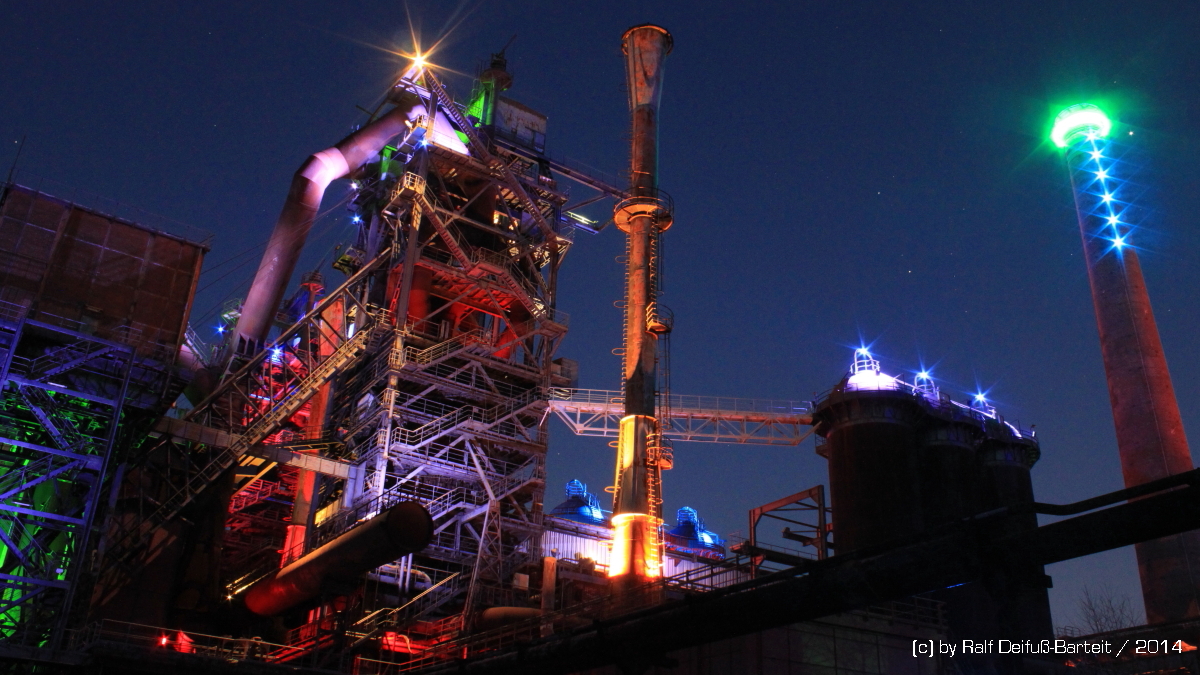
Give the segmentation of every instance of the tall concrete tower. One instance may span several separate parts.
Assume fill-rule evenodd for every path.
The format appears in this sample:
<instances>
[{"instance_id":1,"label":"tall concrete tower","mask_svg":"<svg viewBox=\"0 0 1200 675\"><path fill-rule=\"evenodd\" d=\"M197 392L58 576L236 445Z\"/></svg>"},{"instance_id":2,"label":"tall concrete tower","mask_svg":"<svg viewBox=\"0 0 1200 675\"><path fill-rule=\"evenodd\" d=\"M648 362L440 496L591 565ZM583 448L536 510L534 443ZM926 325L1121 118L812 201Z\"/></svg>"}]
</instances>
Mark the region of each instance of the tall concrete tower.
<instances>
[{"instance_id":1,"label":"tall concrete tower","mask_svg":"<svg viewBox=\"0 0 1200 675\"><path fill-rule=\"evenodd\" d=\"M1131 222L1131 198L1121 176L1129 175L1109 136L1113 123L1100 108L1087 103L1066 108L1057 116L1051 136L1056 146L1063 148L1072 183L1100 339L1125 485L1131 487L1194 468L1136 249L1136 223ZM1150 624L1200 616L1200 532L1189 532L1135 545L1147 619Z\"/></svg>"}]
</instances>

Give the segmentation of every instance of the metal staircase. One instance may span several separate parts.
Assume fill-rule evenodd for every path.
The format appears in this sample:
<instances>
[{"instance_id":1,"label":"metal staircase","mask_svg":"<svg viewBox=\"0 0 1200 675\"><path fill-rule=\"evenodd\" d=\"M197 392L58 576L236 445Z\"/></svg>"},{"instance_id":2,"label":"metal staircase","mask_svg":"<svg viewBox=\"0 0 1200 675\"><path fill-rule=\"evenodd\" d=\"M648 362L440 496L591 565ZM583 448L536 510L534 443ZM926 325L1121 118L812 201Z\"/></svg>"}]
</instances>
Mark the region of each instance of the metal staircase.
<instances>
[{"instance_id":1,"label":"metal staircase","mask_svg":"<svg viewBox=\"0 0 1200 675\"><path fill-rule=\"evenodd\" d=\"M371 329L364 329L346 342L300 382L298 386L242 432L230 446L218 449L204 465L194 468L183 483L142 523L141 529L145 535L175 516L253 446L260 443L277 430L280 424L294 414L331 376L358 356L371 334ZM120 540L119 545L128 540Z\"/></svg>"},{"instance_id":2,"label":"metal staircase","mask_svg":"<svg viewBox=\"0 0 1200 675\"><path fill-rule=\"evenodd\" d=\"M91 340L80 340L74 343L64 346L31 361L27 374L28 378L41 380L72 369L88 361L113 351L115 347Z\"/></svg>"},{"instance_id":3,"label":"metal staircase","mask_svg":"<svg viewBox=\"0 0 1200 675\"><path fill-rule=\"evenodd\" d=\"M58 405L49 394L40 388L32 386L20 386L19 392L37 418L59 448L75 454L83 454L88 450L89 439L80 433L68 416L62 414Z\"/></svg>"},{"instance_id":4,"label":"metal staircase","mask_svg":"<svg viewBox=\"0 0 1200 675\"><path fill-rule=\"evenodd\" d=\"M449 339L425 349L419 350L411 346L406 347L403 353L405 362L414 364L418 366L429 366L455 355L468 347L479 345L491 346L491 342L483 330L478 329L454 336Z\"/></svg>"},{"instance_id":5,"label":"metal staircase","mask_svg":"<svg viewBox=\"0 0 1200 675\"><path fill-rule=\"evenodd\" d=\"M454 598L467 587L467 577L461 572L455 572L426 589L400 607L380 609L367 615L352 625L349 633L355 640L353 648L366 643L386 631L401 628L404 624L421 619Z\"/></svg>"},{"instance_id":6,"label":"metal staircase","mask_svg":"<svg viewBox=\"0 0 1200 675\"><path fill-rule=\"evenodd\" d=\"M99 585L101 598L109 598L132 579L140 567L154 559L173 538L162 529L255 446L272 436L336 373L352 365L389 322L385 311L362 304L364 280L388 258L387 252L364 267L275 340L273 344L249 360L183 419L197 428L220 431L228 443L211 444L166 435L135 459L125 486L126 506L109 519L103 576ZM268 462L259 468L263 472L275 464Z\"/></svg>"},{"instance_id":7,"label":"metal staircase","mask_svg":"<svg viewBox=\"0 0 1200 675\"><path fill-rule=\"evenodd\" d=\"M519 301L532 315L543 321L565 326L563 316L540 299L541 293L526 281L521 273L513 267L511 258L504 254L484 249L471 249L459 242L447 222L442 219L424 195L419 195L417 201L422 207L425 217L432 223L454 259L458 263L465 275L476 278L489 274L513 297Z\"/></svg>"},{"instance_id":8,"label":"metal staircase","mask_svg":"<svg viewBox=\"0 0 1200 675\"><path fill-rule=\"evenodd\" d=\"M511 414L536 403L543 399L540 389L535 388L494 407L485 409L474 406L466 406L455 409L416 429L395 428L392 433L391 443L406 446L409 450L423 447L439 437L455 430L473 421L472 431L483 432L495 426Z\"/></svg>"}]
</instances>

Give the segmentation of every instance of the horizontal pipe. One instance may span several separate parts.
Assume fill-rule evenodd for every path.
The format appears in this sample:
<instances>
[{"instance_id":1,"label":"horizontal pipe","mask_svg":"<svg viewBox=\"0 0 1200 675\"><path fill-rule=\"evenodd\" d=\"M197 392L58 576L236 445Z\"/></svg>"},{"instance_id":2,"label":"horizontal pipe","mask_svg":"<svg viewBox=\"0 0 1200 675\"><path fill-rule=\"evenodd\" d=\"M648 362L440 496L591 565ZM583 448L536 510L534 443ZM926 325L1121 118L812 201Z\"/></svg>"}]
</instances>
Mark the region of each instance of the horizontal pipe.
<instances>
[{"instance_id":1,"label":"horizontal pipe","mask_svg":"<svg viewBox=\"0 0 1200 675\"><path fill-rule=\"evenodd\" d=\"M273 616L317 596L328 582L352 579L363 573L404 556L424 549L432 539L433 523L428 511L417 502L402 502L347 532L251 587L245 597L245 604L251 611L262 616Z\"/></svg>"},{"instance_id":2,"label":"horizontal pipe","mask_svg":"<svg viewBox=\"0 0 1200 675\"><path fill-rule=\"evenodd\" d=\"M1030 549L1030 554L1046 565L1121 547L1150 541L1200 528L1200 488L1190 487L1182 490L1174 490L1044 526L1035 531L1031 541L1024 542Z\"/></svg>"},{"instance_id":3,"label":"horizontal pipe","mask_svg":"<svg viewBox=\"0 0 1200 675\"><path fill-rule=\"evenodd\" d=\"M1073 515L1163 491L1185 485L1196 486L1200 481L1200 468L1189 471L1092 498L1068 504L1059 505L1034 502L1032 506L1035 513L1049 515Z\"/></svg>"},{"instance_id":4,"label":"horizontal pipe","mask_svg":"<svg viewBox=\"0 0 1200 675\"><path fill-rule=\"evenodd\" d=\"M454 660L422 671L430 673L478 674L520 672L526 675L559 675L616 664L652 663L669 652L822 617L981 579L1002 567L1016 563L1046 564L1200 527L1200 490L1193 488L1164 493L1033 530L1003 536L999 522L965 521L936 536L926 536L884 549L836 556L749 581L610 619L601 620L545 638L522 642L519 649L491 651L469 661ZM1002 666L1019 668L1019 662L1002 662Z\"/></svg>"}]
</instances>

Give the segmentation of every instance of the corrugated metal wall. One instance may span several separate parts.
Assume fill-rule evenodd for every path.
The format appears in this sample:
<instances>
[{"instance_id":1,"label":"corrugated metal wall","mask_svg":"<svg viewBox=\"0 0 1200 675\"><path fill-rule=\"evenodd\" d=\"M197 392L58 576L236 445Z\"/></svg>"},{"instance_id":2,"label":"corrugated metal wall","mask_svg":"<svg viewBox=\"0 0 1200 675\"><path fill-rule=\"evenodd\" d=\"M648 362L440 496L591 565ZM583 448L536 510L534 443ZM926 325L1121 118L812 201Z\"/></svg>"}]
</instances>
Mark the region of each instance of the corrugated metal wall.
<instances>
[{"instance_id":1,"label":"corrugated metal wall","mask_svg":"<svg viewBox=\"0 0 1200 675\"><path fill-rule=\"evenodd\" d=\"M140 350L175 350L181 342L206 246L110 217L14 184L0 193L0 301L31 308L30 317L99 337L137 344Z\"/></svg>"},{"instance_id":2,"label":"corrugated metal wall","mask_svg":"<svg viewBox=\"0 0 1200 675\"><path fill-rule=\"evenodd\" d=\"M611 542L568 532L554 530L548 528L544 533L542 539L542 551L545 556L553 556L560 559L571 559L578 560L582 557L586 557L596 561L598 567L606 569L608 565L611 549Z\"/></svg>"}]
</instances>

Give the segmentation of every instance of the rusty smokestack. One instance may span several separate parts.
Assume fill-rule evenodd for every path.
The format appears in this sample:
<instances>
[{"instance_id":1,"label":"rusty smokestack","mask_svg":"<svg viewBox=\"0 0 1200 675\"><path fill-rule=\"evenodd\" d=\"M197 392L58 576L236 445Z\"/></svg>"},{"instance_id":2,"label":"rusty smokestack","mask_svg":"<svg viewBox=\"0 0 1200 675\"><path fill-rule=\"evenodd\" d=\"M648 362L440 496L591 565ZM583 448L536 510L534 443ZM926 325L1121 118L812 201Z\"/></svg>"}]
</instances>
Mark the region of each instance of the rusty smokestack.
<instances>
[{"instance_id":1,"label":"rusty smokestack","mask_svg":"<svg viewBox=\"0 0 1200 675\"><path fill-rule=\"evenodd\" d=\"M667 462L662 451L659 421L656 417L658 338L670 328L659 316L657 297L659 282L659 237L672 223L671 199L658 189L658 119L665 58L674 44L667 30L650 24L630 28L622 37L632 122L632 138L629 192L614 210L614 222L627 236L627 257L623 367L625 406L619 434L614 497L614 548L609 574L623 581L615 586L618 590L661 575L661 470Z\"/></svg>"},{"instance_id":2,"label":"rusty smokestack","mask_svg":"<svg viewBox=\"0 0 1200 675\"><path fill-rule=\"evenodd\" d=\"M1117 160L1108 136L1113 124L1098 107L1084 103L1064 110L1057 117L1051 139L1064 150L1075 198L1096 317L1125 485L1131 487L1193 469L1193 463L1135 245L1130 197L1122 183L1123 163ZM1200 532L1190 532L1135 544L1147 621L1151 624L1200 616Z\"/></svg>"}]
</instances>

